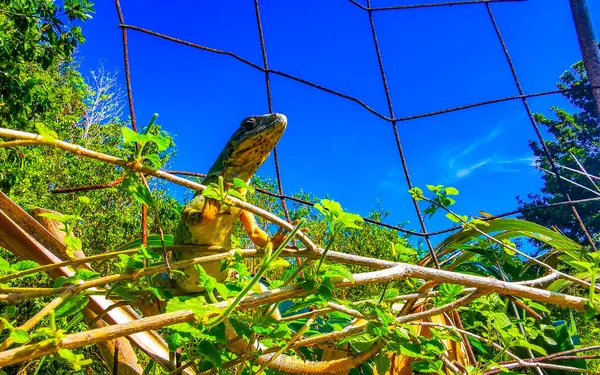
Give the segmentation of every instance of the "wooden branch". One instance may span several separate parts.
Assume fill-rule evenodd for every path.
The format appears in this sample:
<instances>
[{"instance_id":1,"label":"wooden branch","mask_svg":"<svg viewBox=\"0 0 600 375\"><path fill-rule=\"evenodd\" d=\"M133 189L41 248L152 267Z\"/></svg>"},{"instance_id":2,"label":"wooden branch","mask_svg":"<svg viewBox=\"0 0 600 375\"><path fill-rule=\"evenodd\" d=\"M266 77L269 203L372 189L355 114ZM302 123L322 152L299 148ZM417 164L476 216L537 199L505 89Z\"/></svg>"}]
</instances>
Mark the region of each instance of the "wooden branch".
<instances>
[{"instance_id":1,"label":"wooden branch","mask_svg":"<svg viewBox=\"0 0 600 375\"><path fill-rule=\"evenodd\" d=\"M193 312L189 310L180 310L180 311L162 314L119 325L113 325L84 332L67 335L57 343L52 339L46 340L39 343L24 346L0 352L0 368L24 361L28 361L57 352L60 348L72 349L108 340L131 335L139 332L158 329L170 325L194 321L195 317Z\"/></svg>"}]
</instances>

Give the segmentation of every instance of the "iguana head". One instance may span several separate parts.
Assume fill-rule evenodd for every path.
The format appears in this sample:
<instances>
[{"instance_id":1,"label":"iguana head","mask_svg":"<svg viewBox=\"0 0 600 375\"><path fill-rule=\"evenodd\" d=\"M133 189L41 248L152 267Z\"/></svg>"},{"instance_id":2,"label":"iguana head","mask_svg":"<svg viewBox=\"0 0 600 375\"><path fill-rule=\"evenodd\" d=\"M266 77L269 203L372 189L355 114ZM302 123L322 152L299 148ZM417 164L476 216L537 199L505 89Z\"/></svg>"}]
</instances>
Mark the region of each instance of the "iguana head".
<instances>
[{"instance_id":1,"label":"iguana head","mask_svg":"<svg viewBox=\"0 0 600 375\"><path fill-rule=\"evenodd\" d=\"M231 182L236 177L248 182L252 176L264 162L282 135L287 125L287 119L285 115L276 113L258 116L249 116L242 121L238 129L234 132L217 159L210 169L204 183L215 182L220 174L225 181Z\"/></svg>"}]
</instances>

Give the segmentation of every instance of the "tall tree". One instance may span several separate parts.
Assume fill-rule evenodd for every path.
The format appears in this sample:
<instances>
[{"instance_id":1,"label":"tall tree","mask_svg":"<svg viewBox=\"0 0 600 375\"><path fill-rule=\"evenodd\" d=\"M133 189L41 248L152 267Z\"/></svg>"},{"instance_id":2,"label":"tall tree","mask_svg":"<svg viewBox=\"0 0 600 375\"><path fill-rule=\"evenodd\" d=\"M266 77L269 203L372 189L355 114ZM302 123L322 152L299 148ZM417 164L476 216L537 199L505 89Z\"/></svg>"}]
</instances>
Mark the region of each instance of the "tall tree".
<instances>
[{"instance_id":1,"label":"tall tree","mask_svg":"<svg viewBox=\"0 0 600 375\"><path fill-rule=\"evenodd\" d=\"M576 108L572 113L555 106L551 107L554 119L540 114L535 114L536 121L547 129L554 139L544 141L556 164L562 177L580 185L578 186L563 179L563 184L572 200L576 200L597 197L594 192L600 192L594 185L598 185L600 181L575 171L582 171L580 163L588 174L600 177L600 131L599 118L591 91L583 87L589 84L583 62L579 61L561 75L557 86L561 89L574 89L561 94ZM547 226L554 226L568 236L579 241L585 241L584 232L575 220L571 208L565 205L522 212L522 218ZM534 206L566 201L566 197L558 182L557 177L550 173L545 172L542 177L544 181L544 185L539 193L530 193L526 199L517 197L520 210ZM576 206L584 224L596 243L600 232L600 201L590 201ZM536 166L551 172L550 164L540 144L530 140L530 147L537 158ZM593 190L582 189L581 185Z\"/></svg>"}]
</instances>

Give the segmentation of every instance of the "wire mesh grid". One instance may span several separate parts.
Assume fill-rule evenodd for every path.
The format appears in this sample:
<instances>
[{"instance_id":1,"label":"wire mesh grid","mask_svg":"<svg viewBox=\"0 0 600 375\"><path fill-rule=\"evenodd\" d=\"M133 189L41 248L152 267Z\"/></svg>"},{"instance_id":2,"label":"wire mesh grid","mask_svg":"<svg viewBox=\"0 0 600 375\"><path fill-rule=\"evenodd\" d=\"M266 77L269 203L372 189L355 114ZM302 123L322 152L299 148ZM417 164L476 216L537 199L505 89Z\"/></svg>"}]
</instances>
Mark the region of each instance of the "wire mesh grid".
<instances>
[{"instance_id":1,"label":"wire mesh grid","mask_svg":"<svg viewBox=\"0 0 600 375\"><path fill-rule=\"evenodd\" d=\"M556 206L567 205L571 208L574 219L580 227L591 247L595 250L595 245L584 224L576 208L577 204L597 200L598 198L571 200L556 164L544 141L541 131L528 102L529 98L539 97L561 93L596 89L590 86L553 90L534 93L525 93L508 49L491 7L491 3L520 2L525 0L468 0L421 4L402 5L382 7L371 7L371 0L366 0L366 6L354 0L347 0L354 6L362 10L368 18L379 70L387 104L388 113L381 113L358 98L332 89L286 72L273 69L269 67L260 9L258 0L254 0L254 9L262 56L262 65L257 64L233 52L212 48L134 25L126 24L119 0L115 0L122 36L122 42L126 83L132 126L136 131L137 126L133 102L133 95L129 57L127 31L132 30L186 46L216 54L228 56L264 74L264 81L266 88L266 100L269 112L273 112L271 85L271 76L278 76L347 100L362 107L373 115L391 124L405 180L410 189L413 185L398 130L398 123L445 114L502 102L521 101L526 114L562 192L566 200L512 211L484 218L486 220L509 216L522 212ZM488 18L509 67L518 95L502 97L444 109L402 117L396 117L377 34L373 13L420 8L447 7L451 6L481 6L485 7ZM414 231L365 217L363 219L367 222L408 234L424 239L436 266L439 267L431 240L432 236L451 232L461 228L459 225L436 231L427 231L422 211L415 199L411 198L421 231ZM258 192L279 198L287 220L290 220L286 201L291 201L305 205L312 205L312 203L284 193L277 147L273 149L277 187L277 193L259 189ZM204 176L203 174L183 171L170 171L171 173L192 176ZM147 212L142 212L144 219Z\"/></svg>"}]
</instances>

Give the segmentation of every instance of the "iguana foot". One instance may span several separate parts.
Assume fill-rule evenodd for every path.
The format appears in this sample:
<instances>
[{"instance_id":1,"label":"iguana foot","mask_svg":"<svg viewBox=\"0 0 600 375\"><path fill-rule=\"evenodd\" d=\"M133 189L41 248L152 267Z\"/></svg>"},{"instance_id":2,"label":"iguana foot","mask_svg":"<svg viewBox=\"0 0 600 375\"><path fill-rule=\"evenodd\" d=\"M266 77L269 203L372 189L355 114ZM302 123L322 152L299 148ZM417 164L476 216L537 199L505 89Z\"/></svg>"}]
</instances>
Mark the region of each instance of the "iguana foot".
<instances>
[{"instance_id":1,"label":"iguana foot","mask_svg":"<svg viewBox=\"0 0 600 375\"><path fill-rule=\"evenodd\" d=\"M284 228L280 227L275 234L271 237L270 236L270 241L273 245L273 249L277 249L284 241L288 235L290 231ZM295 220L291 222L291 226L296 226L299 222L299 220ZM304 233L310 232L308 228L301 228L300 231Z\"/></svg>"}]
</instances>

